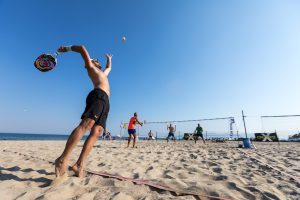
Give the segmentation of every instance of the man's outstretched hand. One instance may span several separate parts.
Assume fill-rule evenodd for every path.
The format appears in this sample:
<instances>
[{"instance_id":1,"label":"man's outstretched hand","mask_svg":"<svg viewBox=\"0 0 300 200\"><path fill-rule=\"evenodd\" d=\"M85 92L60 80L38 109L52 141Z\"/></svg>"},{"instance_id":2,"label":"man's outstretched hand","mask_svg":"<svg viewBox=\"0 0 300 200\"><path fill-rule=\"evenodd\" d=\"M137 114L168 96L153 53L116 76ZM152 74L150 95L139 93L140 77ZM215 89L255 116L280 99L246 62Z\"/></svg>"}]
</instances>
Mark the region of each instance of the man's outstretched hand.
<instances>
[{"instance_id":1,"label":"man's outstretched hand","mask_svg":"<svg viewBox=\"0 0 300 200\"><path fill-rule=\"evenodd\" d=\"M105 56L109 59L111 59L113 55L111 55L105 54Z\"/></svg>"},{"instance_id":2,"label":"man's outstretched hand","mask_svg":"<svg viewBox=\"0 0 300 200\"><path fill-rule=\"evenodd\" d=\"M67 52L66 47L67 46L62 46L56 51L59 52Z\"/></svg>"}]
</instances>

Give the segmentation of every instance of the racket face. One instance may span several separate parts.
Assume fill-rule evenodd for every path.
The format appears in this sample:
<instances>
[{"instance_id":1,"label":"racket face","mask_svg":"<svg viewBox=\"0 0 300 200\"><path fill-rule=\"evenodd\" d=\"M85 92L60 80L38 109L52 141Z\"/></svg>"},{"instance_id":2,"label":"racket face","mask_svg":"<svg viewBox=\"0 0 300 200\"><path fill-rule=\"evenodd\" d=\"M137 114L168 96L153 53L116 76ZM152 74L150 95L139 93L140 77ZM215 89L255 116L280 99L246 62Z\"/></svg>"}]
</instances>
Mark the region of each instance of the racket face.
<instances>
[{"instance_id":1,"label":"racket face","mask_svg":"<svg viewBox=\"0 0 300 200\"><path fill-rule=\"evenodd\" d=\"M55 68L55 67L57 63L56 58L55 59L52 55L48 54L45 54L41 55L35 60L34 65L39 71L43 72L47 72Z\"/></svg>"}]
</instances>

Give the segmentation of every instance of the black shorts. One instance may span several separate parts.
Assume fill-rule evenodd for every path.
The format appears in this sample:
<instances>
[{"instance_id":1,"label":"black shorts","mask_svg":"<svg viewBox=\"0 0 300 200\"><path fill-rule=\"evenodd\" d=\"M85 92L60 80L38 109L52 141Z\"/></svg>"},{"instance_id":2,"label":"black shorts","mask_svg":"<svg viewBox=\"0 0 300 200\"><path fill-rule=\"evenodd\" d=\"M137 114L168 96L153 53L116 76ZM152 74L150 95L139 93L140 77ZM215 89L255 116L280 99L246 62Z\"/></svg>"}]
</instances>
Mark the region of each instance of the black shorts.
<instances>
[{"instance_id":1,"label":"black shorts","mask_svg":"<svg viewBox=\"0 0 300 200\"><path fill-rule=\"evenodd\" d=\"M106 123L108 115L109 109L110 111L110 106L108 96L103 90L99 89L95 89L88 94L86 101L86 107L84 112L81 117L82 120L84 118L82 117L87 117L91 119L95 120L95 124L102 126L104 128L106 128Z\"/></svg>"}]
</instances>

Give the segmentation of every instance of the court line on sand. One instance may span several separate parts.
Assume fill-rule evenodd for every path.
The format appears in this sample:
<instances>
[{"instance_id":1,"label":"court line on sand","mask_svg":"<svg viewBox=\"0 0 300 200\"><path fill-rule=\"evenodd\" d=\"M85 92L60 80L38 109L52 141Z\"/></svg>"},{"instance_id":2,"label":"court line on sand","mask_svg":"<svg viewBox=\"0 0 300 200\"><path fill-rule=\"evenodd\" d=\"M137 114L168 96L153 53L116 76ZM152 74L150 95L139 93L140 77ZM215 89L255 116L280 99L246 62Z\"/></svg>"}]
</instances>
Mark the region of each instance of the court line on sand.
<instances>
[{"instance_id":1,"label":"court line on sand","mask_svg":"<svg viewBox=\"0 0 300 200\"><path fill-rule=\"evenodd\" d=\"M88 170L83 170L86 171L88 173L106 177L115 178L124 181L129 181L133 182L137 184L142 184L153 187L159 189L167 191L174 192L177 196L190 195L196 196L205 197L216 199L227 200L232 200L230 199L224 198L206 195L196 193L192 193L180 191L174 189L169 187L158 184L140 180L136 179L133 179L115 175L101 172L97 172ZM4 151L5 152L10 152L20 154L18 155L28 156L28 157L40 159L48 162L53 164L55 163L51 161L40 157L29 155L22 153L0 148L0 150ZM72 167L68 165L69 169Z\"/></svg>"}]
</instances>

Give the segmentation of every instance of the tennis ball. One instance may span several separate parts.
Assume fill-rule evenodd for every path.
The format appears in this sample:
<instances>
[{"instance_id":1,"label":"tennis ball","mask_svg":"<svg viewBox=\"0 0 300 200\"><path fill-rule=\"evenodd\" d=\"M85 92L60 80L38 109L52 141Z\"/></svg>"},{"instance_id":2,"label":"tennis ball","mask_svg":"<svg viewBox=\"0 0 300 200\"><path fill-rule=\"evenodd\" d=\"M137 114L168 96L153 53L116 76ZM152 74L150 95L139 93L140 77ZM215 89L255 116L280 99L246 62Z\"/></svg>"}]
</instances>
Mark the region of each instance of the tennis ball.
<instances>
[{"instance_id":1,"label":"tennis ball","mask_svg":"<svg viewBox=\"0 0 300 200\"><path fill-rule=\"evenodd\" d=\"M123 37L122 40L125 41L125 37Z\"/></svg>"}]
</instances>

